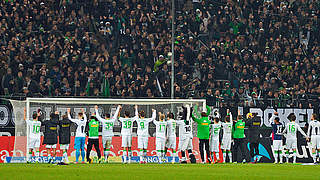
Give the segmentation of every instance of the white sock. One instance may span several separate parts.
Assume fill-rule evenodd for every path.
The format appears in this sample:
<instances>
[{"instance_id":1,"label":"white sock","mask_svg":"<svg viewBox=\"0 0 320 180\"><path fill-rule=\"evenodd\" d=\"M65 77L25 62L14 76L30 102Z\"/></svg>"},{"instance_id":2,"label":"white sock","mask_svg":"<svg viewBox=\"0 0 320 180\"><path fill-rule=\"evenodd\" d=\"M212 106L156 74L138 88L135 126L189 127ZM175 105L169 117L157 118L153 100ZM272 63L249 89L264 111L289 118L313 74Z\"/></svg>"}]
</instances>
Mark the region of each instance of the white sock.
<instances>
[{"instance_id":1,"label":"white sock","mask_svg":"<svg viewBox=\"0 0 320 180\"><path fill-rule=\"evenodd\" d=\"M31 161L32 156L32 152L29 152L27 157L27 161Z\"/></svg>"},{"instance_id":2,"label":"white sock","mask_svg":"<svg viewBox=\"0 0 320 180\"><path fill-rule=\"evenodd\" d=\"M218 160L220 160L220 156L219 152L215 152L217 159Z\"/></svg>"},{"instance_id":3,"label":"white sock","mask_svg":"<svg viewBox=\"0 0 320 180\"><path fill-rule=\"evenodd\" d=\"M280 159L279 157L280 161L278 162L283 163L283 153L280 149L279 154Z\"/></svg>"},{"instance_id":4,"label":"white sock","mask_svg":"<svg viewBox=\"0 0 320 180\"><path fill-rule=\"evenodd\" d=\"M232 152L230 151L228 151L229 158L229 162L232 163Z\"/></svg>"},{"instance_id":5,"label":"white sock","mask_svg":"<svg viewBox=\"0 0 320 180\"><path fill-rule=\"evenodd\" d=\"M295 150L293 153L293 163L296 163L296 158L297 156Z\"/></svg>"},{"instance_id":6,"label":"white sock","mask_svg":"<svg viewBox=\"0 0 320 180\"><path fill-rule=\"evenodd\" d=\"M67 152L65 152L63 153L64 161L65 163L69 163Z\"/></svg>"},{"instance_id":7,"label":"white sock","mask_svg":"<svg viewBox=\"0 0 320 180\"><path fill-rule=\"evenodd\" d=\"M126 162L127 158L127 151L125 150L123 150L123 162Z\"/></svg>"},{"instance_id":8,"label":"white sock","mask_svg":"<svg viewBox=\"0 0 320 180\"><path fill-rule=\"evenodd\" d=\"M223 161L225 164L226 160L226 151L223 151Z\"/></svg>"},{"instance_id":9,"label":"white sock","mask_svg":"<svg viewBox=\"0 0 320 180\"><path fill-rule=\"evenodd\" d=\"M313 162L315 163L316 161L316 153L312 153Z\"/></svg>"},{"instance_id":10,"label":"white sock","mask_svg":"<svg viewBox=\"0 0 320 180\"><path fill-rule=\"evenodd\" d=\"M142 162L144 158L143 157L144 153L143 150L140 150L140 155L139 153L140 157L140 162Z\"/></svg>"},{"instance_id":11,"label":"white sock","mask_svg":"<svg viewBox=\"0 0 320 180\"><path fill-rule=\"evenodd\" d=\"M162 152L158 151L157 150L158 161L161 162Z\"/></svg>"},{"instance_id":12,"label":"white sock","mask_svg":"<svg viewBox=\"0 0 320 180\"><path fill-rule=\"evenodd\" d=\"M274 151L274 157L275 161L273 162L278 163L278 151Z\"/></svg>"}]
</instances>

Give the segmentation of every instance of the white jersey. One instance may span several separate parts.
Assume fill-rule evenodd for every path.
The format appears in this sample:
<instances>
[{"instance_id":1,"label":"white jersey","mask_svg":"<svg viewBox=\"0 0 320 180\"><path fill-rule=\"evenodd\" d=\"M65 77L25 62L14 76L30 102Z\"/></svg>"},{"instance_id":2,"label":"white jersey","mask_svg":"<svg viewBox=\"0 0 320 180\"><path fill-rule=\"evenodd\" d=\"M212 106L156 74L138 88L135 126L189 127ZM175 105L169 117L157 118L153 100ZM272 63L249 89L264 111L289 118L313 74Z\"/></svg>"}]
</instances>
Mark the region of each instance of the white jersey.
<instances>
[{"instance_id":1,"label":"white jersey","mask_svg":"<svg viewBox=\"0 0 320 180\"><path fill-rule=\"evenodd\" d=\"M307 137L307 136L298 124L294 122L289 122L286 126L285 130L284 130L283 134L286 134L286 138L289 139L297 139L297 131L299 131L303 136Z\"/></svg>"},{"instance_id":2,"label":"white jersey","mask_svg":"<svg viewBox=\"0 0 320 180\"><path fill-rule=\"evenodd\" d=\"M113 130L114 124L114 123L117 119L120 108L118 107L114 115L111 119L105 119L100 116L98 111L97 109L95 110L97 119L102 123L102 136L114 136Z\"/></svg>"},{"instance_id":3,"label":"white jersey","mask_svg":"<svg viewBox=\"0 0 320 180\"><path fill-rule=\"evenodd\" d=\"M221 128L221 124L220 122L218 123L210 124L210 133L211 135L210 134L211 139L219 139L219 135Z\"/></svg>"},{"instance_id":4,"label":"white jersey","mask_svg":"<svg viewBox=\"0 0 320 180\"><path fill-rule=\"evenodd\" d=\"M227 138L231 139L232 137L232 129L233 123L231 122L224 122L222 123L223 135L223 139Z\"/></svg>"},{"instance_id":5,"label":"white jersey","mask_svg":"<svg viewBox=\"0 0 320 180\"><path fill-rule=\"evenodd\" d=\"M310 122L307 135L310 137L311 134L311 136L316 135L320 135L320 122L316 120L314 120Z\"/></svg>"},{"instance_id":6,"label":"white jersey","mask_svg":"<svg viewBox=\"0 0 320 180\"><path fill-rule=\"evenodd\" d=\"M85 130L86 125L87 121L87 118L85 113L83 113L83 119L72 119L69 113L68 116L68 117L70 121L74 122L77 126L76 132L76 136L74 137L86 137Z\"/></svg>"},{"instance_id":7,"label":"white jersey","mask_svg":"<svg viewBox=\"0 0 320 180\"><path fill-rule=\"evenodd\" d=\"M133 123L136 119L138 117L128 118L124 118L120 117L119 120L122 124L121 133L122 136L130 136L132 135L132 131Z\"/></svg>"},{"instance_id":8,"label":"white jersey","mask_svg":"<svg viewBox=\"0 0 320 180\"><path fill-rule=\"evenodd\" d=\"M176 122L179 127L179 139L192 138L193 136L192 131L192 127L191 122L190 120L188 125L187 125L184 120L177 120Z\"/></svg>"},{"instance_id":9,"label":"white jersey","mask_svg":"<svg viewBox=\"0 0 320 180\"><path fill-rule=\"evenodd\" d=\"M33 120L31 121L32 120L27 120L26 122L28 127L29 125L29 138L38 139L40 139L40 135L41 137L40 132L41 123L42 122Z\"/></svg>"},{"instance_id":10,"label":"white jersey","mask_svg":"<svg viewBox=\"0 0 320 180\"><path fill-rule=\"evenodd\" d=\"M176 127L177 125L175 120L173 119L169 119L167 122L167 137L176 137Z\"/></svg>"},{"instance_id":11,"label":"white jersey","mask_svg":"<svg viewBox=\"0 0 320 180\"><path fill-rule=\"evenodd\" d=\"M153 120L153 122L156 126L156 137L159 138L166 138L166 134L167 122L165 121L159 121Z\"/></svg>"},{"instance_id":12,"label":"white jersey","mask_svg":"<svg viewBox=\"0 0 320 180\"><path fill-rule=\"evenodd\" d=\"M155 120L156 116L156 112L155 110L152 114L152 117L150 118L139 118L138 116L138 112L136 109L136 121L138 126L137 133L138 136L143 136L148 137L149 135L149 131L148 133L149 127L149 123L154 120Z\"/></svg>"}]
</instances>

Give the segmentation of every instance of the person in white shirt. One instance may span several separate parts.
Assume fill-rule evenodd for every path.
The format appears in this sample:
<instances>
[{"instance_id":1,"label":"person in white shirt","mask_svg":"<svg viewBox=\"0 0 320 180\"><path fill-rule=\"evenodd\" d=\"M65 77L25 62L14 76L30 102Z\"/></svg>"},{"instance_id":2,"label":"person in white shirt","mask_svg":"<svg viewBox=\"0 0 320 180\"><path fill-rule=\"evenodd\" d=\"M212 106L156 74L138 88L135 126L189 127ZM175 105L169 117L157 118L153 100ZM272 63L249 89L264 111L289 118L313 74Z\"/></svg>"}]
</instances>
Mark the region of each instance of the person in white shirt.
<instances>
[{"instance_id":1,"label":"person in white shirt","mask_svg":"<svg viewBox=\"0 0 320 180\"><path fill-rule=\"evenodd\" d=\"M85 149L84 149L86 133L85 135L85 129L87 121L87 117L85 113L83 108L81 108L81 112L78 113L78 119L72 119L70 113L71 111L69 107L67 110L67 112L69 120L77 125L76 134L75 136L74 149L76 149L76 162L74 163L78 163L80 154L80 149L81 151L82 163L85 163Z\"/></svg>"},{"instance_id":2,"label":"person in white shirt","mask_svg":"<svg viewBox=\"0 0 320 180\"><path fill-rule=\"evenodd\" d=\"M164 155L166 155L166 153L168 149L172 149L172 163L174 163L177 155L176 150L176 126L177 126L176 122L174 118L174 114L172 113L168 113L167 124L167 139L165 149Z\"/></svg>"},{"instance_id":3,"label":"person in white shirt","mask_svg":"<svg viewBox=\"0 0 320 180\"><path fill-rule=\"evenodd\" d=\"M158 159L159 164L160 162L161 164L163 160L164 162L164 152L165 146L166 134L167 122L165 120L165 115L160 112L159 113L159 121L156 121L154 118L153 122L156 126L156 147Z\"/></svg>"},{"instance_id":4,"label":"person in white shirt","mask_svg":"<svg viewBox=\"0 0 320 180\"><path fill-rule=\"evenodd\" d=\"M41 126L41 122L39 120L40 115L41 115L39 110L38 109L38 113L34 113L32 116L32 119L34 120L28 120L26 117L26 109L24 109L24 120L26 121L29 131L27 132L28 136L28 147L27 147L29 151L27 157L27 163L30 163L32 158L32 153L34 152L36 158L35 161L38 162L39 162L39 150L41 138L40 130Z\"/></svg>"},{"instance_id":5,"label":"person in white shirt","mask_svg":"<svg viewBox=\"0 0 320 180\"><path fill-rule=\"evenodd\" d=\"M317 153L319 157L320 155L320 123L317 119L317 118L316 114L312 114L311 119L311 121L308 128L307 136L310 137L311 135L311 142L312 152L312 156L314 163L316 163L317 155Z\"/></svg>"},{"instance_id":6,"label":"person in white shirt","mask_svg":"<svg viewBox=\"0 0 320 180\"><path fill-rule=\"evenodd\" d=\"M289 161L289 154L291 149L293 152L293 163L296 163L296 159L297 139L297 131L299 131L302 135L306 137L307 141L309 140L308 136L305 133L301 128L295 121L296 119L296 115L295 117L294 113L290 113L292 114L289 114L288 118L290 121L286 126L284 132L282 133L286 135L286 158L288 163Z\"/></svg>"},{"instance_id":7,"label":"person in white shirt","mask_svg":"<svg viewBox=\"0 0 320 180\"><path fill-rule=\"evenodd\" d=\"M219 138L221 127L221 122L219 121L219 117L214 117L214 121L211 125L210 123L210 149L212 161L212 163L218 163L220 161L219 152ZM214 155L215 153L215 158L216 160L214 162Z\"/></svg>"},{"instance_id":8,"label":"person in white shirt","mask_svg":"<svg viewBox=\"0 0 320 180\"><path fill-rule=\"evenodd\" d=\"M132 142L132 131L133 123L136 119L138 117L130 117L130 115L129 111L126 111L124 112L125 116L124 118L120 117L119 120L120 121L122 125L121 130L122 141L123 155L123 163L131 163L131 158L132 154L131 150ZM128 160L127 162L127 158L128 156Z\"/></svg>"},{"instance_id":9,"label":"person in white shirt","mask_svg":"<svg viewBox=\"0 0 320 180\"><path fill-rule=\"evenodd\" d=\"M154 120L155 120L156 116L156 110L152 109L152 117L150 118L145 118L145 113L143 110L138 113L138 107L136 104L135 108L135 112L136 120L138 127L137 131L138 139L138 148L140 151L140 163L144 163L148 162L146 160L148 144L149 132L148 133L149 127L149 123ZM139 115L140 113L140 117Z\"/></svg>"},{"instance_id":10,"label":"person in white shirt","mask_svg":"<svg viewBox=\"0 0 320 180\"><path fill-rule=\"evenodd\" d=\"M106 113L105 115L105 119L101 117L98 111L98 106L95 106L95 113L97 118L102 124L102 142L104 150L105 163L106 162L108 162L108 158L110 154L110 150L112 142L112 139L114 135L113 131L114 123L117 119L119 114L120 108L121 110L121 106L120 104L117 108L115 113L111 119L110 113Z\"/></svg>"},{"instance_id":11,"label":"person in white shirt","mask_svg":"<svg viewBox=\"0 0 320 180\"><path fill-rule=\"evenodd\" d=\"M228 154L229 159L229 162L232 163L232 153L231 149L232 137L232 125L233 127L232 113L227 108L227 116L225 118L225 122L222 123L223 135L222 139L221 148L223 152L223 161L225 164L226 160Z\"/></svg>"},{"instance_id":12,"label":"person in white shirt","mask_svg":"<svg viewBox=\"0 0 320 180\"><path fill-rule=\"evenodd\" d=\"M176 120L176 122L179 127L179 139L178 150L181 151L181 157L182 155L180 162L183 163L187 163L186 154L186 150L188 152L191 164L192 163L196 163L196 159L193 153L192 154L193 146L192 141L193 137L192 130L192 121L190 117L191 117L191 109L189 105L186 105L183 112L184 120Z\"/></svg>"}]
</instances>

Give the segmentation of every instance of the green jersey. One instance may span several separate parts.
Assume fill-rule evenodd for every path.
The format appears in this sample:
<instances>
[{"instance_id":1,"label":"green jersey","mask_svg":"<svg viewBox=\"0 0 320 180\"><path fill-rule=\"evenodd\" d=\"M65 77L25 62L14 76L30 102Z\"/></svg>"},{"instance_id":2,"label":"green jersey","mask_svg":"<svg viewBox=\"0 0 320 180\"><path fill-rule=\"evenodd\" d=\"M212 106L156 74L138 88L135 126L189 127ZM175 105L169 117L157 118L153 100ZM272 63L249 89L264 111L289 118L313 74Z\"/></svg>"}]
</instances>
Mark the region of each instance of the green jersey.
<instances>
[{"instance_id":1,"label":"green jersey","mask_svg":"<svg viewBox=\"0 0 320 180\"><path fill-rule=\"evenodd\" d=\"M98 139L99 137L99 121L97 121L93 119L91 119L91 121L89 123L89 138L94 139Z\"/></svg>"},{"instance_id":2,"label":"green jersey","mask_svg":"<svg viewBox=\"0 0 320 180\"><path fill-rule=\"evenodd\" d=\"M233 133L232 131L233 138L245 138L244 130L245 126L245 122L242 121L244 120L238 120L235 124L233 128Z\"/></svg>"},{"instance_id":3,"label":"green jersey","mask_svg":"<svg viewBox=\"0 0 320 180\"><path fill-rule=\"evenodd\" d=\"M210 123L211 123L209 119L207 118L209 117L206 117L196 118L194 114L192 114L192 116L193 120L197 123L198 127L197 128L197 137L200 139L209 139L210 133ZM207 115L209 115L211 111L209 106L207 106ZM197 107L194 108L197 109Z\"/></svg>"}]
</instances>

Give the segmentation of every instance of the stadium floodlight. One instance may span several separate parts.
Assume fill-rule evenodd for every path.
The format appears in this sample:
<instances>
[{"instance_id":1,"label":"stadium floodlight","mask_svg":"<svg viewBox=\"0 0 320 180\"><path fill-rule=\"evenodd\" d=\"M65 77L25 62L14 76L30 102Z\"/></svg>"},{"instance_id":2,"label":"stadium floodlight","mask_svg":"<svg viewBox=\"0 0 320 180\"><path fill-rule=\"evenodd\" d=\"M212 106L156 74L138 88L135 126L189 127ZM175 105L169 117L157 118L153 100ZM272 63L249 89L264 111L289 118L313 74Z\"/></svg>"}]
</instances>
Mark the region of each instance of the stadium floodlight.
<instances>
[{"instance_id":1,"label":"stadium floodlight","mask_svg":"<svg viewBox=\"0 0 320 180\"><path fill-rule=\"evenodd\" d=\"M89 115L95 111L93 106L98 105L99 107L99 113L103 115L107 112L112 115L115 113L117 105L122 105L121 116L124 111L129 111L131 116L134 116L134 105L138 105L140 110L144 110L147 117L152 115L152 109L165 113L173 112L178 119L181 114L180 113L187 104L191 106L197 105L204 109L206 106L206 99L107 99L85 98L28 98L24 101L10 100L13 108L13 112L15 123L15 141L13 157L25 157L27 152L28 136L28 128L23 118L24 109L26 109L26 119L31 120L33 114L37 112L41 108L41 118L45 120L50 120L50 114L57 110L60 114L60 116L66 113L68 108L71 108L71 113L74 115L79 112L81 108L84 108L85 112ZM120 123L116 121L114 131L115 135L120 135ZM154 126L150 126L150 134L155 131ZM72 127L71 131L75 131L75 127Z\"/></svg>"}]
</instances>

